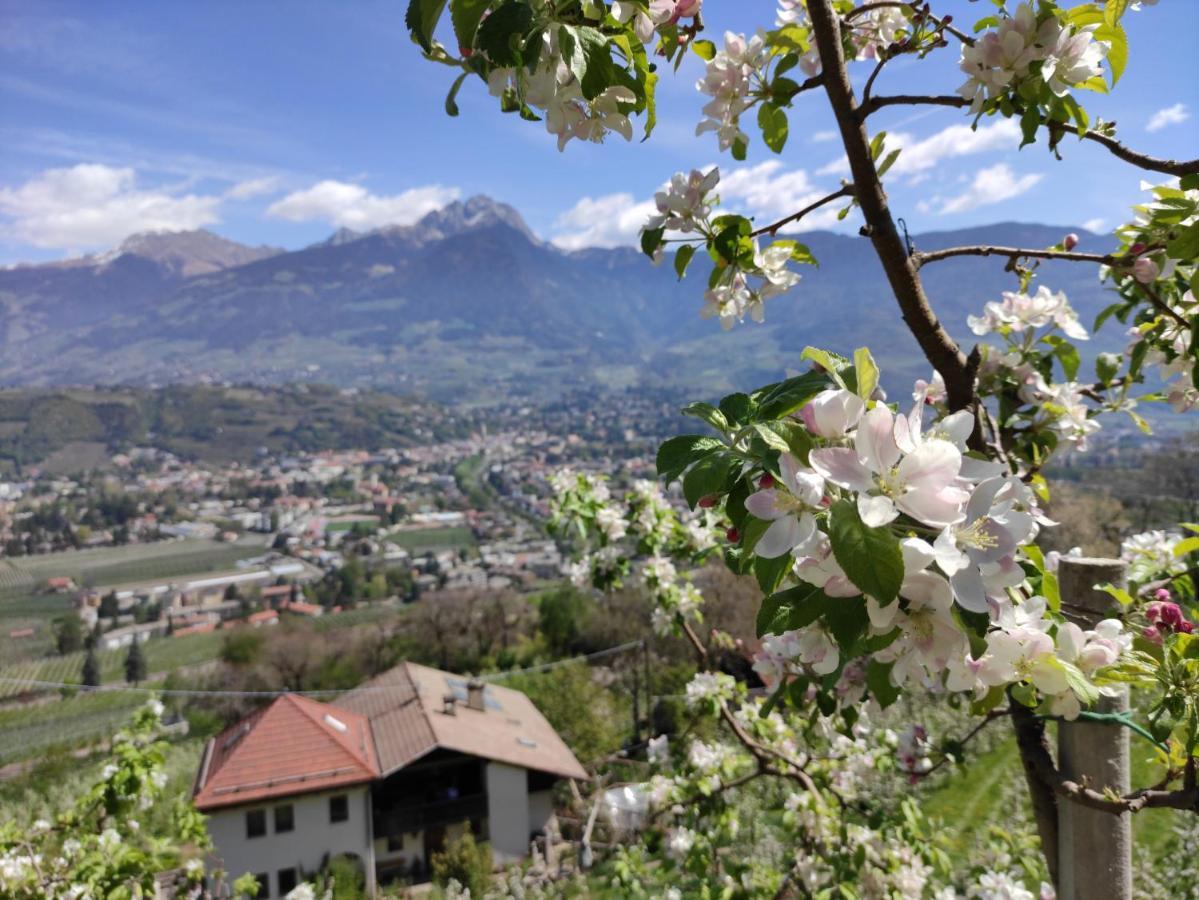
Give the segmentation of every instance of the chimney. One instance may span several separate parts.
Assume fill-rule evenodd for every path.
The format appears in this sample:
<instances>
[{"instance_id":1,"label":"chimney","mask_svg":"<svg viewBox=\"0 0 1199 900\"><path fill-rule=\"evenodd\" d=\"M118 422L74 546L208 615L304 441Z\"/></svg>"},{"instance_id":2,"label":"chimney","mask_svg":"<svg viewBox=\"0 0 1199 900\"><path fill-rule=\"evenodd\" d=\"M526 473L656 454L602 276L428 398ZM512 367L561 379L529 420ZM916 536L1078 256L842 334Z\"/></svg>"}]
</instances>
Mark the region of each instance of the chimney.
<instances>
[{"instance_id":1,"label":"chimney","mask_svg":"<svg viewBox=\"0 0 1199 900\"><path fill-rule=\"evenodd\" d=\"M457 699L454 694L450 693L443 697L443 701L444 705L443 710L444 714L453 716L456 715L456 709Z\"/></svg>"},{"instance_id":2,"label":"chimney","mask_svg":"<svg viewBox=\"0 0 1199 900\"><path fill-rule=\"evenodd\" d=\"M484 683L477 678L471 677L467 683L467 691L468 697L467 704L470 709L476 710L481 712L485 710L484 701Z\"/></svg>"}]
</instances>

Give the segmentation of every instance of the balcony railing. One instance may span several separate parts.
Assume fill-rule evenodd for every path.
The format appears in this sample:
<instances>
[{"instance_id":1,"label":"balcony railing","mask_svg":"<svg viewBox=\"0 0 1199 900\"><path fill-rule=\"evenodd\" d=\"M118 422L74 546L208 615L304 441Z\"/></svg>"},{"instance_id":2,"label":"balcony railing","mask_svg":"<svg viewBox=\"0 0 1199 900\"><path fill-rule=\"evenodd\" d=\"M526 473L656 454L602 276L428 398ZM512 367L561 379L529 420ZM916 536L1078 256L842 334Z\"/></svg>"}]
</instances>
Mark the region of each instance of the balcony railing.
<instances>
[{"instance_id":1,"label":"balcony railing","mask_svg":"<svg viewBox=\"0 0 1199 900\"><path fill-rule=\"evenodd\" d=\"M374 833L380 837L419 831L431 826L449 824L487 817L487 797L485 793L436 802L374 810Z\"/></svg>"}]
</instances>

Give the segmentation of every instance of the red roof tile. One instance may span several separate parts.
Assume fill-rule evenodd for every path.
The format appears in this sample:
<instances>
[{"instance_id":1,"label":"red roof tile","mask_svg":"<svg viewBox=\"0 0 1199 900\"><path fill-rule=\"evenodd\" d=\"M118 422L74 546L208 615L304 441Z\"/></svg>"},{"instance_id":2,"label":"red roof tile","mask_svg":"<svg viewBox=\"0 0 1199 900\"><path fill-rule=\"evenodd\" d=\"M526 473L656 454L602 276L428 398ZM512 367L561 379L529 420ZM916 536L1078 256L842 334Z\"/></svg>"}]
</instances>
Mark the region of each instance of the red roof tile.
<instances>
[{"instance_id":1,"label":"red roof tile","mask_svg":"<svg viewBox=\"0 0 1199 900\"><path fill-rule=\"evenodd\" d=\"M197 809L204 810L364 783L380 775L370 724L364 716L289 693L208 741L194 792Z\"/></svg>"}]
</instances>

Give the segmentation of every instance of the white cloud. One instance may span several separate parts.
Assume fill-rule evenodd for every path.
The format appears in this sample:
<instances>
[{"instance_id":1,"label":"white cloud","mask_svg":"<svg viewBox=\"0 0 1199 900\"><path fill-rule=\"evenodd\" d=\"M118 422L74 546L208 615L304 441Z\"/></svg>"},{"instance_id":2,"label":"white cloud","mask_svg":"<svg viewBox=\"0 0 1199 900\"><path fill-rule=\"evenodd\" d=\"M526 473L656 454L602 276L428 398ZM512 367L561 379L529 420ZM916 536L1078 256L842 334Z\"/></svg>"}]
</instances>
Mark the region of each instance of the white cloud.
<instances>
[{"instance_id":1,"label":"white cloud","mask_svg":"<svg viewBox=\"0 0 1199 900\"><path fill-rule=\"evenodd\" d=\"M1003 119L994 124L973 129L966 125L953 125L923 139L901 132L889 133L886 140L886 153L901 147L902 152L888 174L906 176L913 182L921 180L947 159L1000 150L1009 150L1017 146L1020 135L1019 127L1013 120ZM818 176L847 176L850 171L847 159L843 156L815 170Z\"/></svg>"},{"instance_id":2,"label":"white cloud","mask_svg":"<svg viewBox=\"0 0 1199 900\"><path fill-rule=\"evenodd\" d=\"M1153 132L1161 130L1171 125L1179 124L1190 118L1190 114L1185 104L1177 103L1169 107L1156 111L1151 117L1146 127L1146 131Z\"/></svg>"},{"instance_id":3,"label":"white cloud","mask_svg":"<svg viewBox=\"0 0 1199 900\"><path fill-rule=\"evenodd\" d=\"M810 138L810 141L814 143L820 143L834 141L837 137L837 132L833 130L824 130L813 133Z\"/></svg>"},{"instance_id":4,"label":"white cloud","mask_svg":"<svg viewBox=\"0 0 1199 900\"><path fill-rule=\"evenodd\" d=\"M555 226L561 232L551 240L555 245L570 251L588 247L613 247L634 244L646 219L656 211L652 201L637 202L633 195L628 193L616 193L595 198L585 197L556 219Z\"/></svg>"},{"instance_id":5,"label":"white cloud","mask_svg":"<svg viewBox=\"0 0 1199 900\"><path fill-rule=\"evenodd\" d=\"M757 165L722 171L717 191L725 209L754 217L761 226L798 211L829 192L814 185L804 169L786 170L780 160L769 160ZM652 199L638 201L631 193L616 193L597 197L584 197L555 221L557 233L552 239L553 243L565 249L635 245L642 225L656 210ZM811 214L798 223L794 230L811 230L836 223L836 203Z\"/></svg>"},{"instance_id":6,"label":"white cloud","mask_svg":"<svg viewBox=\"0 0 1199 900\"><path fill-rule=\"evenodd\" d=\"M134 232L153 230L189 230L218 222L222 197L187 194L161 187L145 189L137 187L135 169L111 167L99 164L81 164L69 168L47 169L16 188L0 187L0 215L6 220L0 228L7 235L32 246L76 252L110 247Z\"/></svg>"},{"instance_id":7,"label":"white cloud","mask_svg":"<svg viewBox=\"0 0 1199 900\"><path fill-rule=\"evenodd\" d=\"M982 206L995 204L1015 197L1029 190L1042 180L1043 174L1030 174L1017 177L1007 164L1002 163L978 171L971 185L964 194L944 201L939 211L943 215L963 212Z\"/></svg>"},{"instance_id":8,"label":"white cloud","mask_svg":"<svg viewBox=\"0 0 1199 900\"><path fill-rule=\"evenodd\" d=\"M248 179L237 183L226 192L226 197L235 200L244 200L276 192L281 180L276 176L265 177Z\"/></svg>"},{"instance_id":9,"label":"white cloud","mask_svg":"<svg viewBox=\"0 0 1199 900\"><path fill-rule=\"evenodd\" d=\"M324 221L336 226L361 231L388 225L412 224L428 213L441 208L460 196L458 188L432 185L411 189L395 195L381 196L372 194L360 185L326 179L307 189L289 194L268 207L266 215L291 221Z\"/></svg>"},{"instance_id":10,"label":"white cloud","mask_svg":"<svg viewBox=\"0 0 1199 900\"><path fill-rule=\"evenodd\" d=\"M1096 217L1088 220L1082 223L1082 227L1086 230L1095 233L1102 233L1105 225L1105 219Z\"/></svg>"}]
</instances>

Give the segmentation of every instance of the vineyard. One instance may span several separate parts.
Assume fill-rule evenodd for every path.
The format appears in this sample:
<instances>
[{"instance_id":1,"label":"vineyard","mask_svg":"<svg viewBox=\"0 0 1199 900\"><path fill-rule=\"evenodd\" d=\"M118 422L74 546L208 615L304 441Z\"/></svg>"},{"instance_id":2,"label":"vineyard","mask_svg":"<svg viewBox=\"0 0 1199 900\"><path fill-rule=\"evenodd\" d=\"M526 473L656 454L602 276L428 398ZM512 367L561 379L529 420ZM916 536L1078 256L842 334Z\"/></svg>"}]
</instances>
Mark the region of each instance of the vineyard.
<instances>
[{"instance_id":1,"label":"vineyard","mask_svg":"<svg viewBox=\"0 0 1199 900\"><path fill-rule=\"evenodd\" d=\"M17 696L41 690L21 683L32 681L64 683L79 683L85 654L81 652L71 654L15 663L0 668L0 699ZM222 636L219 632L151 640L144 645L148 673L152 675L215 659L219 654ZM98 652L102 683L123 682L123 667L128 649L115 649Z\"/></svg>"},{"instance_id":2,"label":"vineyard","mask_svg":"<svg viewBox=\"0 0 1199 900\"><path fill-rule=\"evenodd\" d=\"M0 563L0 598L33 593L47 578L65 576L84 586L119 584L124 582L198 574L229 567L241 560L262 554L265 547L257 540L245 540L231 545L205 540L179 540L80 550L11 559Z\"/></svg>"},{"instance_id":3,"label":"vineyard","mask_svg":"<svg viewBox=\"0 0 1199 900\"><path fill-rule=\"evenodd\" d=\"M56 702L12 709L0 710L0 766L31 757L52 747L83 745L108 736L126 723L132 709L145 701L145 695L133 692L82 694Z\"/></svg>"}]
</instances>

